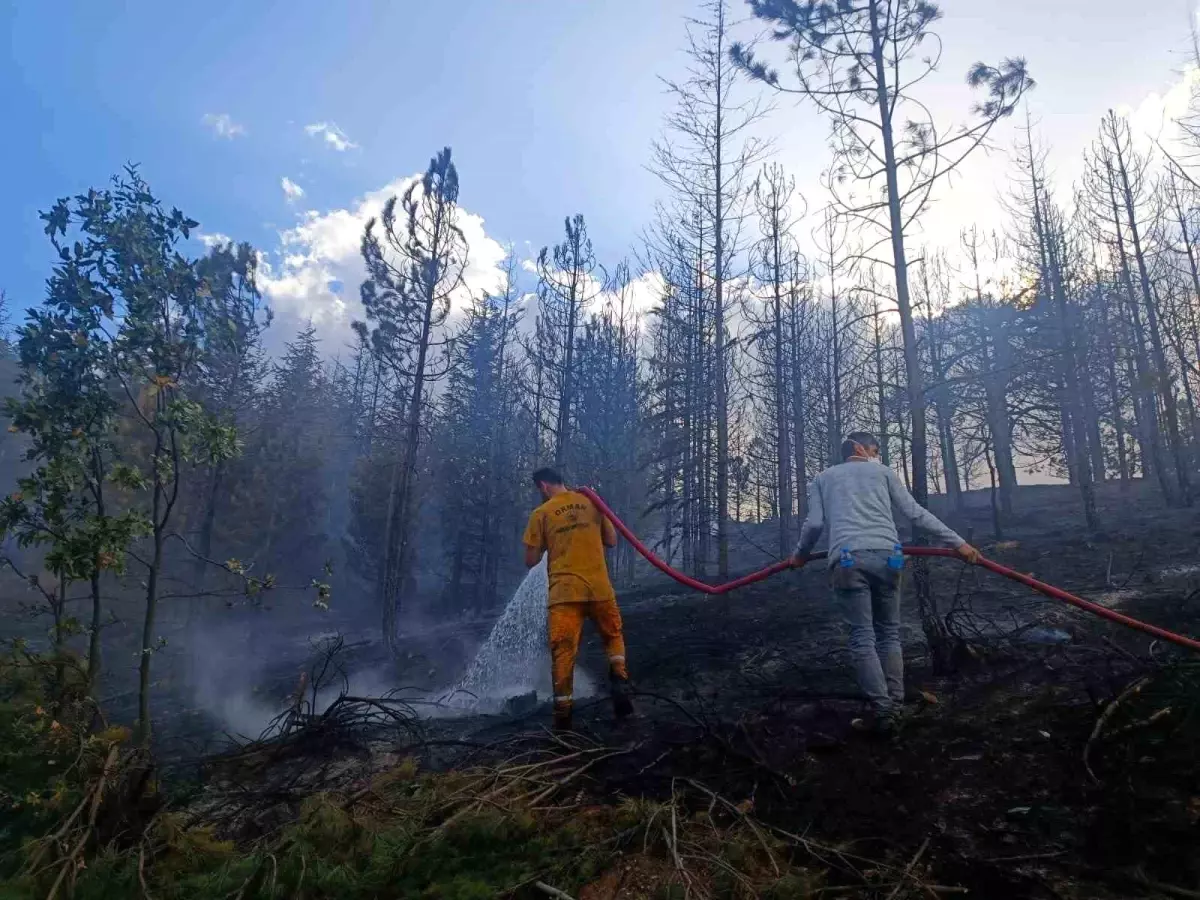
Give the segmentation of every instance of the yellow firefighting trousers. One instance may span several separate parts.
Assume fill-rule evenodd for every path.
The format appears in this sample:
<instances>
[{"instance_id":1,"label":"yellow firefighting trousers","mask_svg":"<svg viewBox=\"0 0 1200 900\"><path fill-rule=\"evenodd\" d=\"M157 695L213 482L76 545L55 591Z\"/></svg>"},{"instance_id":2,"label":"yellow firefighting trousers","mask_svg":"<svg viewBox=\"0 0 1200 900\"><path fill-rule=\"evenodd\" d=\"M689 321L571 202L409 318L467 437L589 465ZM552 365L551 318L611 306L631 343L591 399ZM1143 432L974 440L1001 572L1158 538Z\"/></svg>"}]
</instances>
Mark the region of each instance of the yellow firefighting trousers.
<instances>
[{"instance_id":1,"label":"yellow firefighting trousers","mask_svg":"<svg viewBox=\"0 0 1200 900\"><path fill-rule=\"evenodd\" d=\"M617 678L624 680L628 678L621 615L615 599L562 602L549 606L548 615L554 704L556 711L563 712L571 709L574 670L584 622L589 619L593 621L602 640L610 665L610 671Z\"/></svg>"}]
</instances>

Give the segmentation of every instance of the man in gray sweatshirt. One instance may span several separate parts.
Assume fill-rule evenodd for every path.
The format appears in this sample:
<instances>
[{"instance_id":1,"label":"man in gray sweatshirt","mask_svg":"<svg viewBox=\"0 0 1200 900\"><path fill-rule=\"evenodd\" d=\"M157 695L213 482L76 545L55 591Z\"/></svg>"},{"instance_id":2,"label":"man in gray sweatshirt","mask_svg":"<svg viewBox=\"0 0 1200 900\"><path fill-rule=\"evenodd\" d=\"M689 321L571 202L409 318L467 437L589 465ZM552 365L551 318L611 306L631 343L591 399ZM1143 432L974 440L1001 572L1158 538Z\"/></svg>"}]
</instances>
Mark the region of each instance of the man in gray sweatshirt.
<instances>
[{"instance_id":1,"label":"man in gray sweatshirt","mask_svg":"<svg viewBox=\"0 0 1200 900\"><path fill-rule=\"evenodd\" d=\"M889 565L899 541L893 510L911 520L916 527L957 550L964 559L973 564L979 560L979 552L914 500L892 469L879 463L879 442L874 436L863 431L850 434L842 445L843 462L818 474L808 490L808 511L792 561L794 567L803 567L822 533L828 534L829 562L833 592L850 629L849 646L857 682L874 709L873 730L890 734L904 696L903 661L900 639L899 585L903 562L899 558ZM856 719L856 727L868 727Z\"/></svg>"}]
</instances>

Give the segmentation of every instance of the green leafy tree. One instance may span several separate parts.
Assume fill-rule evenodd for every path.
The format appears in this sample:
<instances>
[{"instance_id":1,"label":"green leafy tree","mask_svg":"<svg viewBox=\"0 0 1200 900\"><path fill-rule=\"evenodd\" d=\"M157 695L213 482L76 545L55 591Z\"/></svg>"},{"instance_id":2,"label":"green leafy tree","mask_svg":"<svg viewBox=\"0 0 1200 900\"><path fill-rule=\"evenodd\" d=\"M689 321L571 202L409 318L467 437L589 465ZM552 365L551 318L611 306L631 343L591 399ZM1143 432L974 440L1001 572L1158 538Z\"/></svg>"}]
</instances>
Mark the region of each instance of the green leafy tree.
<instances>
[{"instance_id":1,"label":"green leafy tree","mask_svg":"<svg viewBox=\"0 0 1200 900\"><path fill-rule=\"evenodd\" d=\"M150 549L130 552L147 569L139 668L138 743L147 744L150 733L150 674L152 654L158 645L155 630L169 530L178 507L185 466L196 461L211 465L233 456L239 448L234 428L215 419L189 392L201 358L204 311L210 292L196 266L177 249L197 224L177 209L165 210L134 167L129 167L106 189L59 201L45 217L51 240L64 241L71 232L76 238L70 252L70 289L88 298L99 313L96 328L110 335L101 371L113 381L129 452L128 464L121 467L122 482L134 490L130 512L149 539Z\"/></svg>"},{"instance_id":2,"label":"green leafy tree","mask_svg":"<svg viewBox=\"0 0 1200 900\"><path fill-rule=\"evenodd\" d=\"M35 467L0 504L0 527L23 548L36 547L45 551L44 567L55 575L55 584L43 585L33 573L26 576L46 597L54 620L53 642L60 655L68 638L80 628L77 620L65 613L66 590L72 582L87 581L91 599L88 659L88 688L94 688L101 672L101 633L104 611L100 577L106 569L120 574L125 568L125 550L134 538L145 532L145 521L135 511L116 511L110 488L133 485L133 473L117 461L114 442L118 405L109 388L113 349L106 330L116 312L109 297L95 289L90 277L92 247L79 242L67 247L62 241L70 214L65 199L42 218L60 260L48 282L47 296L41 307L31 310L16 336L20 396L7 399L8 431L23 434L28 441L25 457ZM99 203L96 194L75 199L78 205Z\"/></svg>"}]
</instances>

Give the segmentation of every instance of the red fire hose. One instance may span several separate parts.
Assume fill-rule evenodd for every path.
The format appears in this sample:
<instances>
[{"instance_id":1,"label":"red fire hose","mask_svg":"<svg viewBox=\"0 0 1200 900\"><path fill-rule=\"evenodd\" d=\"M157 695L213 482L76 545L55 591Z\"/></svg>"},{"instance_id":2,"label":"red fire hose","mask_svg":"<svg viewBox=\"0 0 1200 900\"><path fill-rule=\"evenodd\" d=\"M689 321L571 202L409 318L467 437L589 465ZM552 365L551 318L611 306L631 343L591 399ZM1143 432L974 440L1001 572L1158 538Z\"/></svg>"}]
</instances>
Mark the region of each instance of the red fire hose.
<instances>
[{"instance_id":1,"label":"red fire hose","mask_svg":"<svg viewBox=\"0 0 1200 900\"><path fill-rule=\"evenodd\" d=\"M1164 629L1135 619L1069 593L1061 589L982 557L977 564L995 573L1025 585L1049 597L1062 601L1107 620L1138 630L1185 648L1200 652L1200 641ZM783 561L724 584L708 585L677 571L653 553L622 521L593 489L586 487L575 488L589 498L641 555L657 568L680 583L707 594L718 595L758 582L791 568L790 562ZM955 551L947 548L920 547L905 547L904 554L912 556L959 558Z\"/></svg>"}]
</instances>

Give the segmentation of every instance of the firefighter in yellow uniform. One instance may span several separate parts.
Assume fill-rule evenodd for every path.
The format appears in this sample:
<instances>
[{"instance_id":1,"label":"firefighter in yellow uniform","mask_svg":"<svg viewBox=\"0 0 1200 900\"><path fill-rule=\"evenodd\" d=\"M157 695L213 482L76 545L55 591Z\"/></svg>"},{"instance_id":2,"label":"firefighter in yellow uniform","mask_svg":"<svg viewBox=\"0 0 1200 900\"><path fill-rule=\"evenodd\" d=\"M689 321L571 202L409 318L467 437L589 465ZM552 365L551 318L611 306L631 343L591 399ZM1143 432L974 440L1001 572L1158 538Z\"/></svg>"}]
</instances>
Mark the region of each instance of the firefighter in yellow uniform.
<instances>
[{"instance_id":1,"label":"firefighter in yellow uniform","mask_svg":"<svg viewBox=\"0 0 1200 900\"><path fill-rule=\"evenodd\" d=\"M531 476L545 502L532 512L524 537L526 567L536 566L544 553L548 554L549 598L548 619L554 701L554 726L559 730L571 729L573 676L583 625L590 618L602 638L609 662L613 704L618 719L633 713L621 618L607 570L604 548L617 546L617 535L613 526L585 495L569 490L558 473L551 469L540 469Z\"/></svg>"}]
</instances>

